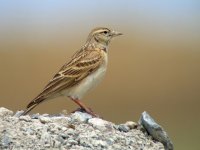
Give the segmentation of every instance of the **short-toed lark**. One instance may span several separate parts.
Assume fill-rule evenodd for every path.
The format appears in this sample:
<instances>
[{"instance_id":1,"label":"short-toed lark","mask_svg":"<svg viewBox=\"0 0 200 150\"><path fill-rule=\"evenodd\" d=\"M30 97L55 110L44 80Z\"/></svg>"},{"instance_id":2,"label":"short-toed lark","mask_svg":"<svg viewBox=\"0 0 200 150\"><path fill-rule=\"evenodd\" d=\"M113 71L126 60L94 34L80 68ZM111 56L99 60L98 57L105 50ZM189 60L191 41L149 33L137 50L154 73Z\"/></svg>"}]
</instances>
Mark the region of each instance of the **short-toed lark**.
<instances>
[{"instance_id":1,"label":"short-toed lark","mask_svg":"<svg viewBox=\"0 0 200 150\"><path fill-rule=\"evenodd\" d=\"M105 74L107 68L108 58L108 46L112 38L123 34L103 27L99 27L94 29L90 33L84 46L72 56L71 60L62 66L60 70L59 70L45 87L42 92L27 105L27 109L24 111L22 115L25 115L39 104L47 100L55 98L59 96L67 96L77 104L88 113L93 116L97 115L87 107L80 101L85 94L91 89L93 88L101 81Z\"/></svg>"}]
</instances>

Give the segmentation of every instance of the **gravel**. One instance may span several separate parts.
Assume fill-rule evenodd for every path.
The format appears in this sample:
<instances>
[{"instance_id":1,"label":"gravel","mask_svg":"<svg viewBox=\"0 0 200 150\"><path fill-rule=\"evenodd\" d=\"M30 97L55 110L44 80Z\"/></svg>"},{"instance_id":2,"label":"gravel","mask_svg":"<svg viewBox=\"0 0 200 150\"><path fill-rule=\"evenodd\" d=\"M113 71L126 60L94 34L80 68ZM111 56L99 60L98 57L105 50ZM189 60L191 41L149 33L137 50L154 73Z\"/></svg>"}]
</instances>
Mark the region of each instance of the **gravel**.
<instances>
[{"instance_id":1,"label":"gravel","mask_svg":"<svg viewBox=\"0 0 200 150\"><path fill-rule=\"evenodd\" d=\"M18 117L21 111L14 113L12 111L2 107L0 107L0 149L9 150L7 149L34 150L56 149L63 150L127 150L131 149L138 150L164 150L163 144L159 142L152 139L151 135L147 134L146 130L141 130L138 124L132 121L129 121L123 124L117 125L111 122L98 118L94 118L87 114L82 112L76 112L72 114L49 115L47 114L42 115L38 114L22 116Z\"/></svg>"}]
</instances>

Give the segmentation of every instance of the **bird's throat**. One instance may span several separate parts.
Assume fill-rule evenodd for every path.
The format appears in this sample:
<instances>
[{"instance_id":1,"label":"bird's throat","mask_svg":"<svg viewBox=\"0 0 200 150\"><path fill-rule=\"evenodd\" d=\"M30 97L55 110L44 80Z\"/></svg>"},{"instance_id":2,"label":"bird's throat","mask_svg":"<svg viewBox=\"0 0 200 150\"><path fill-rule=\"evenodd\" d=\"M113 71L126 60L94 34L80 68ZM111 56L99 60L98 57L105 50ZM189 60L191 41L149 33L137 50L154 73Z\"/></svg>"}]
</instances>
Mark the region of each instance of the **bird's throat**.
<instances>
[{"instance_id":1,"label":"bird's throat","mask_svg":"<svg viewBox=\"0 0 200 150\"><path fill-rule=\"evenodd\" d=\"M108 50L108 46L109 42L106 42L98 39L94 37L95 38L90 39L90 41L88 40L86 45L88 45L86 46L92 45L92 47L93 47L96 48L94 47L101 49L105 52L109 51Z\"/></svg>"}]
</instances>

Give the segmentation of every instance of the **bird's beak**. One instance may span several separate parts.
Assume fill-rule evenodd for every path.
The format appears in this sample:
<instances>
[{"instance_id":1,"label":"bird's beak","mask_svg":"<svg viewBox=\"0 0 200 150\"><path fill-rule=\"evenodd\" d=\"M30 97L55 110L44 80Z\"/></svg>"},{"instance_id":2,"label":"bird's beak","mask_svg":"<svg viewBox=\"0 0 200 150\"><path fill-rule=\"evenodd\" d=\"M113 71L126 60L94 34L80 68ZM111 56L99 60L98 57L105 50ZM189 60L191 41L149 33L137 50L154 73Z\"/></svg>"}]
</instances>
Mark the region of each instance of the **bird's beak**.
<instances>
[{"instance_id":1,"label":"bird's beak","mask_svg":"<svg viewBox=\"0 0 200 150\"><path fill-rule=\"evenodd\" d=\"M112 37L114 37L118 36L123 35L121 32L113 31L112 32Z\"/></svg>"}]
</instances>

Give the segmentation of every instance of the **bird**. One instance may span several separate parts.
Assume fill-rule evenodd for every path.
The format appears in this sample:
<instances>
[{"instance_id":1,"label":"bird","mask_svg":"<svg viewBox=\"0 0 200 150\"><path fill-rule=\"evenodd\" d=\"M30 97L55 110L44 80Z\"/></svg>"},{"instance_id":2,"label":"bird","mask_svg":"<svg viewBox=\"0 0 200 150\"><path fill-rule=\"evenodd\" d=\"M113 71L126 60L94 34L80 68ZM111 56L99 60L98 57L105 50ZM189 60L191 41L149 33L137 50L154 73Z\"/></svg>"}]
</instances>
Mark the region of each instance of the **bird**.
<instances>
[{"instance_id":1,"label":"bird","mask_svg":"<svg viewBox=\"0 0 200 150\"><path fill-rule=\"evenodd\" d=\"M57 98L55 97L65 96L69 98L77 104L83 110L87 113L95 117L99 116L96 114L81 101L84 95L99 84L102 80L105 75L107 69L108 59L108 47L111 40L115 37L122 35L122 33L105 27L95 27L89 34L87 39L85 43L71 58L67 63L65 63L44 88L27 106L24 112L19 116L27 115L30 111L43 102L52 99Z\"/></svg>"}]
</instances>

